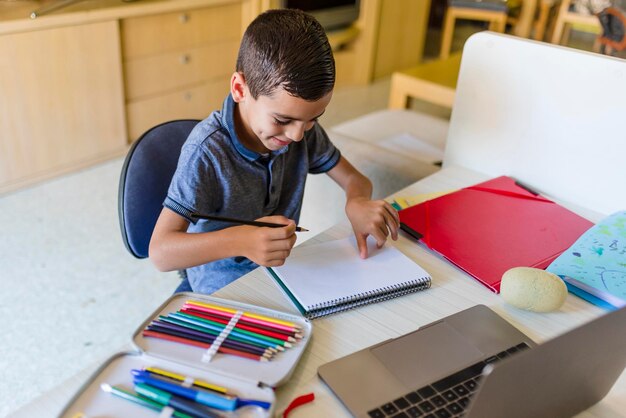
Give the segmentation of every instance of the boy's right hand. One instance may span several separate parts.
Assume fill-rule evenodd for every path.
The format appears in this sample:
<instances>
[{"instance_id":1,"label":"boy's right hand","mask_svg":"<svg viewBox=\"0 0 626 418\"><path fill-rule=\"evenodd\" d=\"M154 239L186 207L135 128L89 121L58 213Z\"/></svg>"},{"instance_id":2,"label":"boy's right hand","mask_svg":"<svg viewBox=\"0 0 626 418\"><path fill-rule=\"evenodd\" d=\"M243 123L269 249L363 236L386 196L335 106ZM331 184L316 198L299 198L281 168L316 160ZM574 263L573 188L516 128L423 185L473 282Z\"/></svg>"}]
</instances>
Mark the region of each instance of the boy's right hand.
<instances>
[{"instance_id":1,"label":"boy's right hand","mask_svg":"<svg viewBox=\"0 0 626 418\"><path fill-rule=\"evenodd\" d=\"M295 233L296 225L294 221L282 216L267 216L255 220L257 221L268 222L287 225L284 227L262 227L243 225L237 227L242 234L242 255L261 266L270 267L274 267L283 265L295 243L297 238Z\"/></svg>"}]
</instances>

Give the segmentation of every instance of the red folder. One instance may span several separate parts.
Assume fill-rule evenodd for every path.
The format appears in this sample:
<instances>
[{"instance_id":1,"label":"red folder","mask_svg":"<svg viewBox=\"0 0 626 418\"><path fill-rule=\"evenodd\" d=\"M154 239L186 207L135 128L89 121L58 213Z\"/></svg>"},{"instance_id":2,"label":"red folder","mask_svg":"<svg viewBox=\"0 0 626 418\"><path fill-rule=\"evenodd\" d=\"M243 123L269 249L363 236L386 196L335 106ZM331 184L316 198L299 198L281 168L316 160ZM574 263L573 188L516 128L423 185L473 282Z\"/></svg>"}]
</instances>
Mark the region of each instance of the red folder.
<instances>
[{"instance_id":1,"label":"red folder","mask_svg":"<svg viewBox=\"0 0 626 418\"><path fill-rule=\"evenodd\" d=\"M402 229L409 233L490 288L494 292L499 293L502 274L510 268L520 266L544 268L577 240L593 223L518 184L511 178L503 176L427 201L399 212Z\"/></svg>"}]
</instances>

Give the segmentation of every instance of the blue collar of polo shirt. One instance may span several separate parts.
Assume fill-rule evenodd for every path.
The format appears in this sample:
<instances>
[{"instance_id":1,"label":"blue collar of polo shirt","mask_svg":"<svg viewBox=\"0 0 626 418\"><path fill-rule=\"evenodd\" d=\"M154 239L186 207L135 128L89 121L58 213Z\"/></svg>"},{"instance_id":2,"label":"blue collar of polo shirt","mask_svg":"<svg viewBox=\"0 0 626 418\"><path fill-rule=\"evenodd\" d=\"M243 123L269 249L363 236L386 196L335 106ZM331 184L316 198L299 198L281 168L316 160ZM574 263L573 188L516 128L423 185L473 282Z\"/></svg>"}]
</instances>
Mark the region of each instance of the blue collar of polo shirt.
<instances>
[{"instance_id":1,"label":"blue collar of polo shirt","mask_svg":"<svg viewBox=\"0 0 626 418\"><path fill-rule=\"evenodd\" d=\"M230 93L224 100L221 114L222 120L222 125L227 129L232 143L239 154L249 161L256 161L263 157L263 154L250 150L244 146L238 137L235 129L234 122L235 103ZM271 152L271 159L287 151L288 145L278 150Z\"/></svg>"}]
</instances>

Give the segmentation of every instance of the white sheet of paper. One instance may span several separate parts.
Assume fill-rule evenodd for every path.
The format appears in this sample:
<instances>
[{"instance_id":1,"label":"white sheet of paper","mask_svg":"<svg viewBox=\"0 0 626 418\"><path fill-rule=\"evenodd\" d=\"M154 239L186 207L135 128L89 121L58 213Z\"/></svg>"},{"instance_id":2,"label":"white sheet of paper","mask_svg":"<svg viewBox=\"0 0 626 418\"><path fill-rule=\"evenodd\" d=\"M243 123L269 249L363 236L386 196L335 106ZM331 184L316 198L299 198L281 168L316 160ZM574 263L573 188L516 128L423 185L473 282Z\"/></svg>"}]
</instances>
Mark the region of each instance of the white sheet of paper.
<instances>
[{"instance_id":1,"label":"white sheet of paper","mask_svg":"<svg viewBox=\"0 0 626 418\"><path fill-rule=\"evenodd\" d=\"M374 240L368 240L368 248L369 254L367 259L360 259L354 236L348 238L295 248L284 265L273 269L303 306L311 307L320 303L337 300L380 290L430 276L425 270L389 243L377 250Z\"/></svg>"}]
</instances>

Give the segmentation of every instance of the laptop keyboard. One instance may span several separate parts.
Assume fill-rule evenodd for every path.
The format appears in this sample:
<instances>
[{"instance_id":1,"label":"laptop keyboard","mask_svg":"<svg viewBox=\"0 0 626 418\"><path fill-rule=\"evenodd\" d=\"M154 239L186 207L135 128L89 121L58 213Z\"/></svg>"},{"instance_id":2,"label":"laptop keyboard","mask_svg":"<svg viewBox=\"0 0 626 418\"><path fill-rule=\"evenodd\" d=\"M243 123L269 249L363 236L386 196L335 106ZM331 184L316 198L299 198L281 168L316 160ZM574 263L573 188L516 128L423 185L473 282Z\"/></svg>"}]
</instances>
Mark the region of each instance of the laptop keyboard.
<instances>
[{"instance_id":1,"label":"laptop keyboard","mask_svg":"<svg viewBox=\"0 0 626 418\"><path fill-rule=\"evenodd\" d=\"M390 402L368 412L370 418L383 418L387 417L398 418L448 418L462 416L469 403L470 398L477 389L483 368L488 364L494 363L516 352L530 347L525 343L521 343L487 359L479 362L451 375Z\"/></svg>"}]
</instances>

